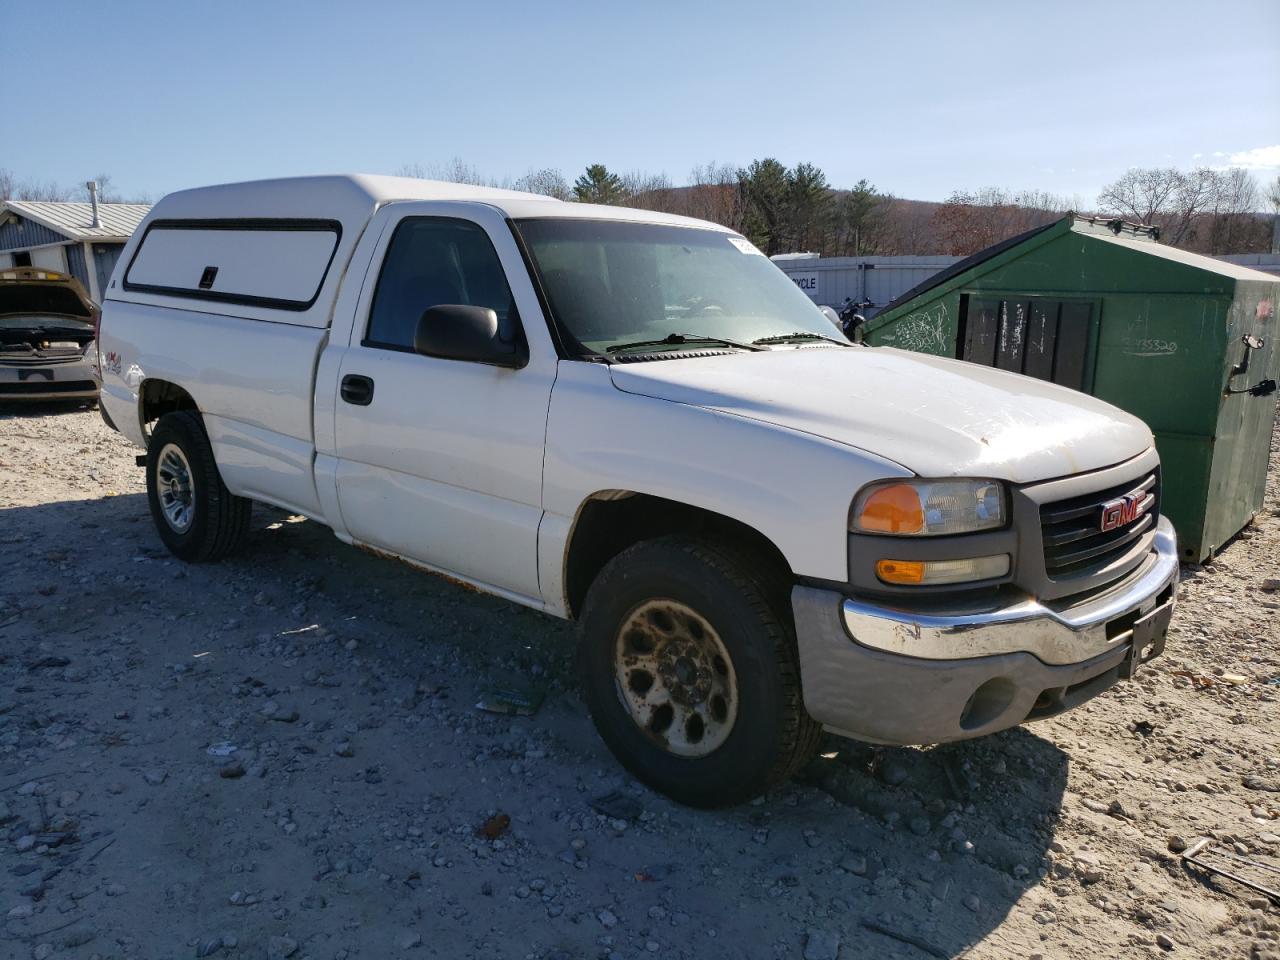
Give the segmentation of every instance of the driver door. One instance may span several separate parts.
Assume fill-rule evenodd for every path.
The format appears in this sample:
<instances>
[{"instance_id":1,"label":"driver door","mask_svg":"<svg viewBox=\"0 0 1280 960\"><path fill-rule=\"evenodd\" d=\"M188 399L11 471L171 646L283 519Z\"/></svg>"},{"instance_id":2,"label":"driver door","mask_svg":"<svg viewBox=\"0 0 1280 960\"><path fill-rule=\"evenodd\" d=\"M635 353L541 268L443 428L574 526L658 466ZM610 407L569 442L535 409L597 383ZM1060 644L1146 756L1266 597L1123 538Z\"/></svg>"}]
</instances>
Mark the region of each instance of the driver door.
<instances>
[{"instance_id":1,"label":"driver door","mask_svg":"<svg viewBox=\"0 0 1280 960\"><path fill-rule=\"evenodd\" d=\"M542 511L542 462L548 404L557 363L541 310L510 232L498 211L475 203L395 203L380 211L382 232L363 285L347 347L339 364L334 426L337 496L344 525L352 538L538 605L537 533ZM498 313L500 337L528 337L529 363L520 370L419 355L412 347L417 322L427 308L452 303L489 307Z\"/></svg>"}]
</instances>

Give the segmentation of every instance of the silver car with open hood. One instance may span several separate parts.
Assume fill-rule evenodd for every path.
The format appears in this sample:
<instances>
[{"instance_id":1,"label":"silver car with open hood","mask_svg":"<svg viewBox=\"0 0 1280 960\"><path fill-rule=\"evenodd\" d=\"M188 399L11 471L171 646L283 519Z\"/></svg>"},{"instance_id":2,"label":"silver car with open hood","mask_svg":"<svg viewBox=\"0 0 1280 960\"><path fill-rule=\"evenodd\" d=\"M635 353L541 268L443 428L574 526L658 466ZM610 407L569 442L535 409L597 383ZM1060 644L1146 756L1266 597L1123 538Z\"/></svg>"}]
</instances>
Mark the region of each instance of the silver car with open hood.
<instances>
[{"instance_id":1,"label":"silver car with open hood","mask_svg":"<svg viewBox=\"0 0 1280 960\"><path fill-rule=\"evenodd\" d=\"M0 402L16 400L40 401L97 399L98 393L96 330L99 310L78 280L68 274L37 268L25 267L0 270Z\"/></svg>"}]
</instances>

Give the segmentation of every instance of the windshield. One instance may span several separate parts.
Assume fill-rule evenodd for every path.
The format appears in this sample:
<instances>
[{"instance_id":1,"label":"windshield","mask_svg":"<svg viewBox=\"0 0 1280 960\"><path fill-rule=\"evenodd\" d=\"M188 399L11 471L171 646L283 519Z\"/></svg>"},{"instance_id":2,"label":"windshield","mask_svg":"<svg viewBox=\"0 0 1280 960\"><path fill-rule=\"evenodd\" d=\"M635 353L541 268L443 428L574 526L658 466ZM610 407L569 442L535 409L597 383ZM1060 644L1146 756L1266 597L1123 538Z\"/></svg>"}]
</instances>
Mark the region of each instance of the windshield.
<instances>
[{"instance_id":1,"label":"windshield","mask_svg":"<svg viewBox=\"0 0 1280 960\"><path fill-rule=\"evenodd\" d=\"M705 338L749 343L764 338L784 338L796 334L848 342L809 298L749 242L739 236L711 230L629 222L576 219L521 220L517 226L534 263L559 327L590 352L601 354L617 352L626 345L671 339L655 349L672 349Z\"/></svg>"}]
</instances>

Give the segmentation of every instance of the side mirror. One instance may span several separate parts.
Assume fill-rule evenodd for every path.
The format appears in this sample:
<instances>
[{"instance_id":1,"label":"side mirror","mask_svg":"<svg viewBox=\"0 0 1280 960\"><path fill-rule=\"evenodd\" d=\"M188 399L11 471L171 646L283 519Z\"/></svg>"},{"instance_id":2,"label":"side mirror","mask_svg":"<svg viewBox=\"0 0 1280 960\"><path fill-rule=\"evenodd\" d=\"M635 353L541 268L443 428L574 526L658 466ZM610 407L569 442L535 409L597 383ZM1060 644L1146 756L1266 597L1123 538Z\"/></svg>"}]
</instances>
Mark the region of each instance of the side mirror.
<instances>
[{"instance_id":1,"label":"side mirror","mask_svg":"<svg viewBox=\"0 0 1280 960\"><path fill-rule=\"evenodd\" d=\"M497 313L489 308L467 305L445 304L433 307L424 312L419 321L414 335L414 349L418 354L448 359L483 363L502 367L517 368L525 366L528 361L527 347L520 343L506 343L499 338Z\"/></svg>"}]
</instances>

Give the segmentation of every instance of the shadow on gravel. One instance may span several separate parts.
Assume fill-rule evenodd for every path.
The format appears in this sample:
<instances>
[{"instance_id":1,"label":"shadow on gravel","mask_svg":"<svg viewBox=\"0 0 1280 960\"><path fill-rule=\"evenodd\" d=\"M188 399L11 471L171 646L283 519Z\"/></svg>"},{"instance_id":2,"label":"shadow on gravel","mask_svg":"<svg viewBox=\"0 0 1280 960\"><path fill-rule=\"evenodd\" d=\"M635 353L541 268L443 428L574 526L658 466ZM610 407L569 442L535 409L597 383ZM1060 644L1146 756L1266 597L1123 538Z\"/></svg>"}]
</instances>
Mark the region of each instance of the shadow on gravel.
<instances>
[{"instance_id":1,"label":"shadow on gravel","mask_svg":"<svg viewBox=\"0 0 1280 960\"><path fill-rule=\"evenodd\" d=\"M733 934L750 948L734 956L825 955L817 939L839 930L839 957L954 957L987 938L1042 875L1066 785L1068 756L1030 727L972 741L921 749L887 749L829 737L821 754L794 783L737 810L706 812L683 809L633 784L618 770L604 771L659 818L646 829L632 828L599 853L591 868L638 902L705 918L726 933L737 924L768 927L764 940ZM593 767L608 763L571 691L572 628L559 621L343 545L322 525L266 508L257 509L246 553L217 565L189 567L172 560L155 535L144 494L0 510L0 540L11 559L93 556L113 572L146 573L152 584L111 595L112 574L100 574L106 595L95 601L117 631L205 634L228 626L227 613L251 604L274 611L291 632L309 628L313 617L342 636L373 636L383 643L360 647L370 670L402 671L417 659L453 655L468 664L480 687L495 673L533 664L561 693L523 726L566 727L566 751L546 761L545 779L535 791L559 793L554 803L593 823L585 783L605 782ZM557 868L557 846L535 832L529 838L549 873ZM572 938L575 956L585 956L597 934L592 921ZM515 812L535 795L517 782L504 802ZM180 605L165 608L165 580L182 581ZM479 720L484 736L503 736L505 717ZM730 944L709 940L697 956L724 957ZM475 701L469 688L457 690L460 709ZM57 605L78 574L50 598ZM395 758L369 757L361 762L392 764ZM395 791L400 781L390 777L383 787ZM784 941L802 950L780 950Z\"/></svg>"},{"instance_id":2,"label":"shadow on gravel","mask_svg":"<svg viewBox=\"0 0 1280 960\"><path fill-rule=\"evenodd\" d=\"M8 420L26 418L34 418L81 411L88 406L96 406L97 401L75 400L57 400L53 401L0 401L0 420Z\"/></svg>"}]
</instances>

